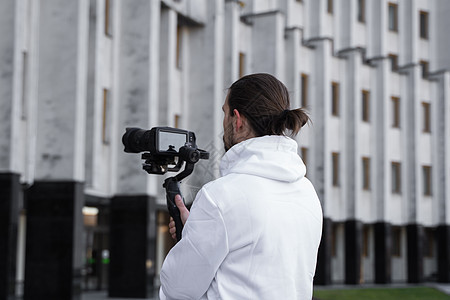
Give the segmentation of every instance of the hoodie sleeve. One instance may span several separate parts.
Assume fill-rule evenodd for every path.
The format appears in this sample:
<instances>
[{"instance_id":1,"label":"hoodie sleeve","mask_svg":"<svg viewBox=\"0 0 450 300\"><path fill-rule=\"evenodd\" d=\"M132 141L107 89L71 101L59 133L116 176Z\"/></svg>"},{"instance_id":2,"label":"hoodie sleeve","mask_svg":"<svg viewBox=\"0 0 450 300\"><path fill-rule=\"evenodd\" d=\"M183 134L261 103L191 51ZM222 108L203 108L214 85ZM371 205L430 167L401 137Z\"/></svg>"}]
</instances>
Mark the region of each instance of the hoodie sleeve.
<instances>
[{"instance_id":1,"label":"hoodie sleeve","mask_svg":"<svg viewBox=\"0 0 450 300\"><path fill-rule=\"evenodd\" d=\"M161 281L161 289L160 294L167 299L199 299L206 293L218 269L228 252L228 239L224 221L221 213L217 205L211 199L204 188L198 194L191 209L191 211L182 233L182 238L171 250L168 254L163 264L160 277Z\"/></svg>"}]
</instances>

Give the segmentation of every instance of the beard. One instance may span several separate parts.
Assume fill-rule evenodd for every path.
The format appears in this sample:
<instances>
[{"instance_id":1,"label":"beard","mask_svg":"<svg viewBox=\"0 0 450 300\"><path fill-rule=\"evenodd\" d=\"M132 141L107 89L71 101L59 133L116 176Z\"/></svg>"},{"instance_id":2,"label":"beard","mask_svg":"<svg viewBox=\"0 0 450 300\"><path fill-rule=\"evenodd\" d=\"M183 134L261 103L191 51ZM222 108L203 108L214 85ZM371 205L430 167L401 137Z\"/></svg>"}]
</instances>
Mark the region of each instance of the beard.
<instances>
[{"instance_id":1,"label":"beard","mask_svg":"<svg viewBox=\"0 0 450 300\"><path fill-rule=\"evenodd\" d=\"M225 152L226 152L232 147L236 144L234 140L233 133L233 129L231 125L230 123L230 125L225 127L224 130L223 138L224 148Z\"/></svg>"}]
</instances>

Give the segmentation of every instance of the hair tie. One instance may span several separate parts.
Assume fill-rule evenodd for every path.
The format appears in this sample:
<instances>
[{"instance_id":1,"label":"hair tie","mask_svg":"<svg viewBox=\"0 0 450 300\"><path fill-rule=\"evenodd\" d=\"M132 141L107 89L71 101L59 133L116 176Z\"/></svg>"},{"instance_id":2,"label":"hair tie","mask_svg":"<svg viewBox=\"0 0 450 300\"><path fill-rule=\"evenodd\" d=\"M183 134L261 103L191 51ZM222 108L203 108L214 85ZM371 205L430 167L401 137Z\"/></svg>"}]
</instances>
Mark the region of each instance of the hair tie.
<instances>
[{"instance_id":1,"label":"hair tie","mask_svg":"<svg viewBox=\"0 0 450 300\"><path fill-rule=\"evenodd\" d=\"M290 111L289 109L285 109L281 114L280 117L281 119L285 119L287 115Z\"/></svg>"}]
</instances>

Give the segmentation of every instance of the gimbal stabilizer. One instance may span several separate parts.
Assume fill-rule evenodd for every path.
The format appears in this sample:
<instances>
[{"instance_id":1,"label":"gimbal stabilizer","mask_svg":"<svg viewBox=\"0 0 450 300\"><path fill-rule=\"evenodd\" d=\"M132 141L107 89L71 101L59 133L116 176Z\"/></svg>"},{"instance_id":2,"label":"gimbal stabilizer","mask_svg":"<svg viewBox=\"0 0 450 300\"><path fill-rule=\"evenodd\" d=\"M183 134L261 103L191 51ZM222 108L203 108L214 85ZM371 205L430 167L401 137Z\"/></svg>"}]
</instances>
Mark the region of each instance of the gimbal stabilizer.
<instances>
[{"instance_id":1,"label":"gimbal stabilizer","mask_svg":"<svg viewBox=\"0 0 450 300\"><path fill-rule=\"evenodd\" d=\"M175 223L176 229L176 237L179 242L182 236L181 231L182 233L183 224L181 220L180 212L175 203L175 197L178 193L181 197L181 194L179 185L181 181L192 173L194 169L194 165L201 159L209 159L209 153L203 150L188 146L184 146L179 149L178 155L178 164L173 168L166 169L168 171L172 171L176 172L180 170L184 162L186 162L185 170L175 176L165 179L163 186L166 190L166 198L168 210ZM146 159L143 169L146 170L149 174L153 174L155 165L154 162L154 157L149 153L144 153L141 158Z\"/></svg>"},{"instance_id":2,"label":"gimbal stabilizer","mask_svg":"<svg viewBox=\"0 0 450 300\"><path fill-rule=\"evenodd\" d=\"M176 227L176 235L178 242L181 238L181 233L183 226L179 210L175 203L175 197L178 193L181 196L179 185L181 181L192 173L194 169L194 165L201 159L209 159L209 153L203 150L197 148L195 141L195 133L184 130L167 127L156 127L149 130L145 130L138 128L127 128L122 140L125 147L124 152L135 153L150 151L142 154L142 159L146 159L143 168L147 173L162 175L168 172L176 172L180 171L185 161L186 164L185 169L180 173L175 176L167 178L164 182L163 186L166 190L166 195L167 205L170 216L174 219ZM175 165L170 168L169 165ZM175 150L179 148L178 152Z\"/></svg>"}]
</instances>

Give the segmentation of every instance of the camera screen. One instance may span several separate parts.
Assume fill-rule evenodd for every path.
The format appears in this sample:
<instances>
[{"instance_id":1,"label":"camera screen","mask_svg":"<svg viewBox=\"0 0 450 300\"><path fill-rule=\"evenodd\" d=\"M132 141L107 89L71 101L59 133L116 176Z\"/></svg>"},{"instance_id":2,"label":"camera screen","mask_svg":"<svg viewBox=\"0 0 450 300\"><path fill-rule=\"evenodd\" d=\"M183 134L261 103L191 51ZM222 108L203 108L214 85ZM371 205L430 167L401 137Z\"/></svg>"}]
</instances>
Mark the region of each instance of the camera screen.
<instances>
[{"instance_id":1,"label":"camera screen","mask_svg":"<svg viewBox=\"0 0 450 300\"><path fill-rule=\"evenodd\" d=\"M187 140L187 135L183 133L179 133L160 131L159 134L159 152L163 152L172 151L178 152L180 148L186 144Z\"/></svg>"}]
</instances>

